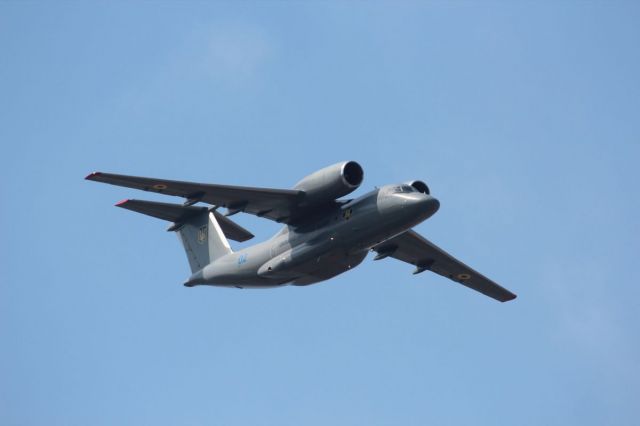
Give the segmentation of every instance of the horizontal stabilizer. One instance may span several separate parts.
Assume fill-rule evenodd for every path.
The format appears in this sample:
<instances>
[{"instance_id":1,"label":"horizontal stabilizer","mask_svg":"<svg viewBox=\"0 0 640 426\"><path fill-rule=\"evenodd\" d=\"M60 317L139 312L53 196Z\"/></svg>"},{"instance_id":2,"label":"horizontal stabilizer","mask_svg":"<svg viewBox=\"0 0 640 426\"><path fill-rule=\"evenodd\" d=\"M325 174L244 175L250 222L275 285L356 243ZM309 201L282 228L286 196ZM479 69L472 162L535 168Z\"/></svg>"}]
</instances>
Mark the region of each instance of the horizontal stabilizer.
<instances>
[{"instance_id":1,"label":"horizontal stabilizer","mask_svg":"<svg viewBox=\"0 0 640 426\"><path fill-rule=\"evenodd\" d=\"M134 199L121 201L116 206L147 215L175 223L179 225L184 223L190 219L203 212L209 210L209 208L200 206L186 206L177 204L139 200ZM212 211L223 232L227 238L240 242L246 241L254 237L252 233L216 211Z\"/></svg>"}]
</instances>

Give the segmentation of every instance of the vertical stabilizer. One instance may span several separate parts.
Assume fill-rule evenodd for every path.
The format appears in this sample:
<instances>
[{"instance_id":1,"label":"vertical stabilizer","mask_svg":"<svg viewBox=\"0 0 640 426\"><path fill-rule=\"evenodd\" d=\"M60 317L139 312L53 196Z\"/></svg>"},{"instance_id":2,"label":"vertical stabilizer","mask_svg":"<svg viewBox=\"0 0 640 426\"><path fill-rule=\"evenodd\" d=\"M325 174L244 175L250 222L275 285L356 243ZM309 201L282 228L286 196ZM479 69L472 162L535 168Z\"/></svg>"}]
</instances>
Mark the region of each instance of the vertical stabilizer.
<instances>
[{"instance_id":1,"label":"vertical stabilizer","mask_svg":"<svg viewBox=\"0 0 640 426\"><path fill-rule=\"evenodd\" d=\"M208 228L208 242L210 262L216 259L232 252L232 250L217 220L212 212L209 213Z\"/></svg>"},{"instance_id":2,"label":"vertical stabilizer","mask_svg":"<svg viewBox=\"0 0 640 426\"><path fill-rule=\"evenodd\" d=\"M216 259L227 254L232 253L230 246L215 217L212 212L205 211L185 221L184 225L177 230L180 239L186 252L192 273L199 271L211 262Z\"/></svg>"}]
</instances>

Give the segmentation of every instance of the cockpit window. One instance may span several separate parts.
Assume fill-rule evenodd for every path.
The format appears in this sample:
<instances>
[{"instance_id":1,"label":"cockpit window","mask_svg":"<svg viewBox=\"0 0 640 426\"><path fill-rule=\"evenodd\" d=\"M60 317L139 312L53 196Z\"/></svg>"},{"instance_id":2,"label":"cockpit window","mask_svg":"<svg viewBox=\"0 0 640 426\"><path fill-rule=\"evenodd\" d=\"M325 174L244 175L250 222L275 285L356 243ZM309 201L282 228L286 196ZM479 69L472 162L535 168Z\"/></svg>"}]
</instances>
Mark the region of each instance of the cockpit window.
<instances>
[{"instance_id":1,"label":"cockpit window","mask_svg":"<svg viewBox=\"0 0 640 426\"><path fill-rule=\"evenodd\" d=\"M399 186L393 187L393 192L396 193L408 193L415 192L415 189L412 187L408 185L401 185Z\"/></svg>"}]
</instances>

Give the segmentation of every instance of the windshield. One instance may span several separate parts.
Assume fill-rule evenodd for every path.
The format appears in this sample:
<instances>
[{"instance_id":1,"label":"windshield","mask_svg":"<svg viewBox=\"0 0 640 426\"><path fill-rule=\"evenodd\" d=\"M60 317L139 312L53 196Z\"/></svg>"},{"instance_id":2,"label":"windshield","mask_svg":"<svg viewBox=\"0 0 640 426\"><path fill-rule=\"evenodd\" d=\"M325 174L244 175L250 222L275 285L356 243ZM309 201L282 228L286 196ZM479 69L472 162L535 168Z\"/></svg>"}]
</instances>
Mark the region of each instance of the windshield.
<instances>
[{"instance_id":1,"label":"windshield","mask_svg":"<svg viewBox=\"0 0 640 426\"><path fill-rule=\"evenodd\" d=\"M392 192L397 193L407 193L416 192L416 190L412 187L408 185L399 185L401 186L397 186L393 187Z\"/></svg>"}]
</instances>

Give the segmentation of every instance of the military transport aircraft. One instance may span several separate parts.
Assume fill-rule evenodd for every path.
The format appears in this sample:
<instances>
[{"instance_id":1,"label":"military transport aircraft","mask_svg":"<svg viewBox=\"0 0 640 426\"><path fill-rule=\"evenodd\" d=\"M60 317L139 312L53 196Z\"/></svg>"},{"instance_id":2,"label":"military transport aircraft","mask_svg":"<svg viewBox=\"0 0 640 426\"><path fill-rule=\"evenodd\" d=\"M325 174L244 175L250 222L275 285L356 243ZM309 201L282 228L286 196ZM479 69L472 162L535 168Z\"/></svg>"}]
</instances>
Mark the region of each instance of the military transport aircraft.
<instances>
[{"instance_id":1,"label":"military transport aircraft","mask_svg":"<svg viewBox=\"0 0 640 426\"><path fill-rule=\"evenodd\" d=\"M185 198L183 205L130 199L120 202L116 206L172 222L168 230L177 232L186 252L192 273L185 286L206 285L245 288L267 288L289 284L303 286L324 281L359 265L371 250L376 252L375 260L391 257L415 266L414 275L429 270L502 302L517 298L514 294L459 261L411 229L434 214L439 208L439 201L431 195L428 186L421 180L383 186L354 199L339 199L359 188L364 176L362 167L356 161L346 161L322 169L304 178L291 189L275 189L196 183L95 172L88 175L85 179ZM251 239L254 235L227 217L240 212L244 212L285 224L270 240L233 252L226 238L241 242ZM218 211L219 206L227 209L224 215ZM211 207L194 204L207 202Z\"/></svg>"}]
</instances>

